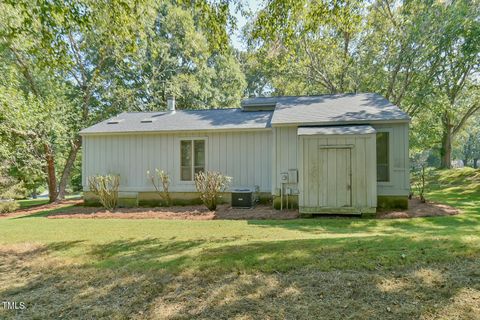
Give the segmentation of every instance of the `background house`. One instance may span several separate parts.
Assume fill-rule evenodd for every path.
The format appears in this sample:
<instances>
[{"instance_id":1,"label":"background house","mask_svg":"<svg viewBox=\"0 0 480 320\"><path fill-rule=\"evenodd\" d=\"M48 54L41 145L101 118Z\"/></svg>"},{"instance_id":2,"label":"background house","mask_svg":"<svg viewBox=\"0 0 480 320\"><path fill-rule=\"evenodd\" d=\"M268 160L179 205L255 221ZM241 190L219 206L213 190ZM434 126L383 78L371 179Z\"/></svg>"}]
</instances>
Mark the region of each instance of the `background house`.
<instances>
[{"instance_id":1,"label":"background house","mask_svg":"<svg viewBox=\"0 0 480 320\"><path fill-rule=\"evenodd\" d=\"M193 181L194 173L203 170L216 170L232 177L232 187L245 187L258 188L261 198L272 198L276 207L285 206L288 198L289 206L298 205L302 213L373 213L378 206L406 206L409 189L408 137L409 117L397 107L377 94L343 94L337 95L259 98L245 99L239 109L175 110L173 103L167 112L124 113L81 131L83 142L83 185L87 202L92 196L88 191L87 177L98 174L116 173L121 175L120 197L134 204L159 201L146 174L147 170L163 169L172 176L171 190L175 199L190 200L197 198Z\"/></svg>"}]
</instances>

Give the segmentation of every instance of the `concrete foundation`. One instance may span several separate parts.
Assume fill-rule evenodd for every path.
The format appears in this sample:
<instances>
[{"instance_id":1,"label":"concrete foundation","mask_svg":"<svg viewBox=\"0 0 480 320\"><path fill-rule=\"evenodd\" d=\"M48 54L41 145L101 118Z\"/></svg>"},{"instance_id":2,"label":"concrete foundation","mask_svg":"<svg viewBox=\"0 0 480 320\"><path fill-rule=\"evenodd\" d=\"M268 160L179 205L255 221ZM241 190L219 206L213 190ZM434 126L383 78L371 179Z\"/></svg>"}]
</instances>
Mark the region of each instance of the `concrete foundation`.
<instances>
[{"instance_id":1,"label":"concrete foundation","mask_svg":"<svg viewBox=\"0 0 480 320\"><path fill-rule=\"evenodd\" d=\"M157 192L119 192L118 207L135 207L139 206L150 207L166 206L166 204ZM197 205L202 204L199 192L171 192L170 195L172 201L172 205L182 206L189 205ZM98 199L92 192L86 191L84 194L84 202L86 206L100 206L100 203ZM257 195L260 203L266 204L270 203L272 197L270 193L258 193ZM231 193L226 192L220 194L219 204L231 203Z\"/></svg>"},{"instance_id":2,"label":"concrete foundation","mask_svg":"<svg viewBox=\"0 0 480 320\"><path fill-rule=\"evenodd\" d=\"M408 209L408 196L378 196L377 201L377 207L380 209Z\"/></svg>"}]
</instances>

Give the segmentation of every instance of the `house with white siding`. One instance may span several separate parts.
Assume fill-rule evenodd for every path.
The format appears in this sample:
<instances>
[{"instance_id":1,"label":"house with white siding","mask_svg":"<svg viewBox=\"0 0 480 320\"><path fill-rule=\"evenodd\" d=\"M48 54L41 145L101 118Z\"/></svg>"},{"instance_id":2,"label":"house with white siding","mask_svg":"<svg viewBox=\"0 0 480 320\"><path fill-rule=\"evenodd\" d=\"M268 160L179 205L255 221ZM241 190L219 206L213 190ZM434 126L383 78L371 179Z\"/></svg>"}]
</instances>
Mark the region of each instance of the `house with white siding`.
<instances>
[{"instance_id":1,"label":"house with white siding","mask_svg":"<svg viewBox=\"0 0 480 320\"><path fill-rule=\"evenodd\" d=\"M101 174L119 174L121 183L119 196L125 204L156 205L160 200L146 173L157 168L168 172L171 177L170 190L174 199L185 201L198 199L194 183L194 173L205 170L218 171L233 178L229 191L241 188L253 189L261 199L271 200L276 208L298 207L302 214L325 213L351 213L366 214L375 212L378 207L406 207L410 189L409 172L409 116L377 93L250 98L243 101L240 109L176 110L174 100L169 100L169 110L160 112L123 113L80 131L83 140L82 173L86 202L93 197L88 188L88 177ZM223 200L230 201L228 192Z\"/></svg>"}]
</instances>

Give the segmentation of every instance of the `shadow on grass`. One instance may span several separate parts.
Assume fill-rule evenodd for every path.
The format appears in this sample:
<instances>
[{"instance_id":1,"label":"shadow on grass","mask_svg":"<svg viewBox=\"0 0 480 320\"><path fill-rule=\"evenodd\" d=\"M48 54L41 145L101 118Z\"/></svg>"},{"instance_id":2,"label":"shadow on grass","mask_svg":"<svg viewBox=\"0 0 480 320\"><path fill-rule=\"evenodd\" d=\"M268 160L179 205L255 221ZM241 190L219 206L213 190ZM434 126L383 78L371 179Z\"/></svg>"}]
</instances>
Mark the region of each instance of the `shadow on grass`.
<instances>
[{"instance_id":1,"label":"shadow on grass","mask_svg":"<svg viewBox=\"0 0 480 320\"><path fill-rule=\"evenodd\" d=\"M38 209L39 208L33 207L29 208L25 210L25 214L23 215L16 216L9 218L13 220L22 219L34 218L45 217L53 213L63 212L63 211L82 206L82 204L76 204L68 205L68 204L58 208L45 208L45 210L42 210L38 212L32 213L27 213L30 211Z\"/></svg>"},{"instance_id":2,"label":"shadow on grass","mask_svg":"<svg viewBox=\"0 0 480 320\"><path fill-rule=\"evenodd\" d=\"M144 240L123 240L92 246L87 254L95 267L104 268L124 268L135 271L151 269L162 269L172 273L177 273L186 270L193 273L212 272L226 273L231 272L284 272L300 268L304 268L327 271L336 269L345 270L362 270L393 269L400 266L425 265L435 262L442 262L457 258L471 258L480 254L480 249L472 244L453 237L405 236L392 235L370 236L363 235L358 237L344 237L340 236L324 239L313 239L270 241L234 244L231 240L203 241L166 241L153 238Z\"/></svg>"},{"instance_id":3,"label":"shadow on grass","mask_svg":"<svg viewBox=\"0 0 480 320\"><path fill-rule=\"evenodd\" d=\"M142 240L119 240L105 244L100 244L92 246L89 254L94 262L94 266L102 268L127 268L131 270L140 269L140 270L151 269L171 269L177 271L177 266L179 267L186 258L181 255L186 252L204 244L204 240L188 241L163 241L156 239L146 239Z\"/></svg>"},{"instance_id":4,"label":"shadow on grass","mask_svg":"<svg viewBox=\"0 0 480 320\"><path fill-rule=\"evenodd\" d=\"M52 257L52 253L83 245L80 241L52 243L41 250L0 252L1 269L0 296L7 301L24 301L28 309L19 311L0 310L1 318L66 318L71 319L94 318L170 318L174 319L197 318L201 319L242 317L249 318L329 318L333 319L356 318L384 319L389 318L456 318L475 317L477 309L474 304L480 293L480 273L478 269L478 248L473 252L460 241L430 240L416 241L408 237L366 237L359 240L348 238L317 240L296 240L217 246L222 244L198 241L161 241L157 239L113 241L105 244L92 246L87 254L94 263L69 264Z\"/></svg>"},{"instance_id":5,"label":"shadow on grass","mask_svg":"<svg viewBox=\"0 0 480 320\"><path fill-rule=\"evenodd\" d=\"M272 221L249 220L248 224L260 227L269 228L283 228L292 231L298 231L321 235L336 234L351 235L368 233L380 235L386 235L394 233L401 233L418 234L445 235L456 234L460 232L473 232L478 230L478 225L480 222L480 216L468 215L459 215L457 216L444 216L402 219L381 220L375 219L366 220L342 218L334 219L315 219L284 221L280 220Z\"/></svg>"}]
</instances>

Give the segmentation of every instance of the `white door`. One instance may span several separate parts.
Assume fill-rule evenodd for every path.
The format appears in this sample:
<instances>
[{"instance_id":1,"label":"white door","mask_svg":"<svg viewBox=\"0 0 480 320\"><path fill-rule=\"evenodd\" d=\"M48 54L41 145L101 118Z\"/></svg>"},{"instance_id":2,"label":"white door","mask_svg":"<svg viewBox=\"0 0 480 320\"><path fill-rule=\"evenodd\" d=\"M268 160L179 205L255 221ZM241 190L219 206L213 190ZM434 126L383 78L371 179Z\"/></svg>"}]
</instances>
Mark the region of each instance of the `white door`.
<instances>
[{"instance_id":1,"label":"white door","mask_svg":"<svg viewBox=\"0 0 480 320\"><path fill-rule=\"evenodd\" d=\"M352 206L351 159L351 148L339 146L320 146L312 140L308 145L308 157L305 162L306 167L304 173L308 176L304 177L306 190L304 190L304 206L309 207L339 208Z\"/></svg>"},{"instance_id":2,"label":"white door","mask_svg":"<svg viewBox=\"0 0 480 320\"><path fill-rule=\"evenodd\" d=\"M330 207L334 208L347 207L351 207L351 149L347 148L330 148L320 147L319 152L319 159L323 164L319 182L319 188L321 195L320 199L322 199L320 207Z\"/></svg>"}]
</instances>

